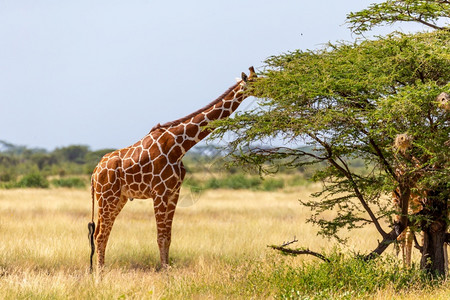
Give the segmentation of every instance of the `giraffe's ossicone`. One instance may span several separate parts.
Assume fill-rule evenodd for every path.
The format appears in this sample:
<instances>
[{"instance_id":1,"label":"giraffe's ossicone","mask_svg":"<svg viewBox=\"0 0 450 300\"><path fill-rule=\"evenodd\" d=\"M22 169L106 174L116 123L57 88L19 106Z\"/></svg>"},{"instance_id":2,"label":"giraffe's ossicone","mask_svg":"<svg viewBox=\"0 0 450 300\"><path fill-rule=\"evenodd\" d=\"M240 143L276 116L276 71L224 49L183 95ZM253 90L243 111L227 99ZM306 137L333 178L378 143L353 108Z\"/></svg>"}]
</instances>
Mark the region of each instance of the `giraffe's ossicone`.
<instances>
[{"instance_id":1,"label":"giraffe's ossicone","mask_svg":"<svg viewBox=\"0 0 450 300\"><path fill-rule=\"evenodd\" d=\"M92 201L92 221L89 225L91 246L91 271L92 269L92 257L95 251L95 244L97 252L97 268L100 273L104 265L106 245L113 225L116 218L128 200L134 198L144 199L153 198L157 228L157 242L159 247L161 263L163 267L168 265L172 222L180 191L181 185L185 175L185 170L181 160L186 152L210 133L212 129L204 127L211 121L226 118L232 113L247 96L244 90L248 82L257 77L252 66L249 77L242 73L242 78L218 98L203 108L180 119L153 127L149 133L140 140L131 146L106 154L97 165L92 175L91 181ZM94 212L95 200L98 204L98 212L97 227L94 222Z\"/></svg>"}]
</instances>

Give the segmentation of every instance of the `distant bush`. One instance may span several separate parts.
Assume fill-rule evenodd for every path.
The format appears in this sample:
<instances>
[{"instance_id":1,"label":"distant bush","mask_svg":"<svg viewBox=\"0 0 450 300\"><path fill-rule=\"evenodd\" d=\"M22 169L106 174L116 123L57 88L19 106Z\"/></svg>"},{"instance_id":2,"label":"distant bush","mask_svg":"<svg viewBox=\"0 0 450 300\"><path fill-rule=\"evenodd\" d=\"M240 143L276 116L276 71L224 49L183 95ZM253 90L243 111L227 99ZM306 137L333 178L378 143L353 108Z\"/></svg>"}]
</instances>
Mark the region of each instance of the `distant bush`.
<instances>
[{"instance_id":1,"label":"distant bush","mask_svg":"<svg viewBox=\"0 0 450 300\"><path fill-rule=\"evenodd\" d=\"M80 178L76 177L72 177L68 178L64 178L54 179L51 181L51 184L55 187L59 187L78 188L84 188L87 186L86 185L85 181Z\"/></svg>"},{"instance_id":2,"label":"distant bush","mask_svg":"<svg viewBox=\"0 0 450 300\"><path fill-rule=\"evenodd\" d=\"M246 189L259 190L270 191L282 188L284 187L284 183L283 179L276 179L272 178L262 179L258 176L246 176L243 174L232 174L234 175L225 176L221 178L216 178L214 177L207 180L203 185L205 189L217 189L221 188L226 189Z\"/></svg>"},{"instance_id":3,"label":"distant bush","mask_svg":"<svg viewBox=\"0 0 450 300\"><path fill-rule=\"evenodd\" d=\"M264 180L263 180L261 185L261 189L265 191L271 191L283 188L284 186L285 185L283 180L282 179L268 178Z\"/></svg>"},{"instance_id":4,"label":"distant bush","mask_svg":"<svg viewBox=\"0 0 450 300\"><path fill-rule=\"evenodd\" d=\"M215 189L219 188L232 189L253 189L257 187L260 183L261 179L257 177L248 177L242 174L233 175L225 176L221 178L211 178L205 182L205 189Z\"/></svg>"},{"instance_id":5,"label":"distant bush","mask_svg":"<svg viewBox=\"0 0 450 300\"><path fill-rule=\"evenodd\" d=\"M29 173L31 174L24 175L17 183L10 186L9 187L30 188L47 188L49 187L49 183L48 181L42 174L38 173Z\"/></svg>"}]
</instances>

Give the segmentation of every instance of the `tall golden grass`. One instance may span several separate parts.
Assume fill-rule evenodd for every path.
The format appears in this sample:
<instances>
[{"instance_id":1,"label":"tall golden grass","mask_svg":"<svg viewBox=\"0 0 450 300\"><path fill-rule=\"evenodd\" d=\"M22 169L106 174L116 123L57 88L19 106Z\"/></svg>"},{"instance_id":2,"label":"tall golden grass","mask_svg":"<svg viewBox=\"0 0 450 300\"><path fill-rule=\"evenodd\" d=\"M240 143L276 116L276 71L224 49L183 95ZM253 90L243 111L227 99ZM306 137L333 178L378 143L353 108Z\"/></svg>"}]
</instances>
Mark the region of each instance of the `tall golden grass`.
<instances>
[{"instance_id":1,"label":"tall golden grass","mask_svg":"<svg viewBox=\"0 0 450 300\"><path fill-rule=\"evenodd\" d=\"M270 244L279 244L294 237L298 238L298 245L318 251L328 251L335 246L334 242L316 236L317 229L304 221L311 212L299 205L298 198L306 199L316 188L312 186L284 192L270 192L211 190L204 193L192 201L187 191L183 191L180 205L175 216L171 252L171 269L164 271L158 271L159 256L156 240L156 231L151 200L135 200L127 204L119 216L113 228L106 254L106 270L104 278L99 282L88 272L90 251L87 235L87 224L90 220L91 200L89 190L59 189L46 189L0 190L0 299L116 299L203 298L247 298L252 291L240 292L240 286L247 280L250 270L256 266L269 270L280 261L295 265L307 260L316 260L312 257L282 257L266 246ZM375 247L377 242L377 233L371 227L351 234L347 250L367 251ZM272 298L277 292L265 286L255 286L254 296ZM393 290L385 289L374 295L374 299L391 298L395 296ZM448 295L450 287L446 285L433 292L435 298ZM431 291L416 291L413 296L426 299Z\"/></svg>"}]
</instances>

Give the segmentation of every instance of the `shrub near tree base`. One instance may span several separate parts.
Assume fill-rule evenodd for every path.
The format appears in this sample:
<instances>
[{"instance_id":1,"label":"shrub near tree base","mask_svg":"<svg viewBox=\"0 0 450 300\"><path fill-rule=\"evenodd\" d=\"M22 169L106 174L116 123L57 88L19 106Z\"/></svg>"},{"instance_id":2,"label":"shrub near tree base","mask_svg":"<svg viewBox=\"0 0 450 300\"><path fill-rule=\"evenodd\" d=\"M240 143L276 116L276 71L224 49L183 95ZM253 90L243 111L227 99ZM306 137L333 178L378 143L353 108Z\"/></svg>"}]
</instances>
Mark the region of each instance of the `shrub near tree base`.
<instances>
[{"instance_id":1,"label":"shrub near tree base","mask_svg":"<svg viewBox=\"0 0 450 300\"><path fill-rule=\"evenodd\" d=\"M247 284L243 289L248 290L255 286L266 286L268 290L277 291L276 298L285 299L353 299L370 298L380 290L391 289L395 293L431 288L443 282L439 280L430 280L426 273L414 266L410 269L404 269L400 262L395 257L389 256L375 260L367 261L346 255L336 251L327 255L331 262L305 262L295 267L283 262L274 262L270 271L263 265L252 268L249 273ZM252 290L249 294L256 292Z\"/></svg>"}]
</instances>

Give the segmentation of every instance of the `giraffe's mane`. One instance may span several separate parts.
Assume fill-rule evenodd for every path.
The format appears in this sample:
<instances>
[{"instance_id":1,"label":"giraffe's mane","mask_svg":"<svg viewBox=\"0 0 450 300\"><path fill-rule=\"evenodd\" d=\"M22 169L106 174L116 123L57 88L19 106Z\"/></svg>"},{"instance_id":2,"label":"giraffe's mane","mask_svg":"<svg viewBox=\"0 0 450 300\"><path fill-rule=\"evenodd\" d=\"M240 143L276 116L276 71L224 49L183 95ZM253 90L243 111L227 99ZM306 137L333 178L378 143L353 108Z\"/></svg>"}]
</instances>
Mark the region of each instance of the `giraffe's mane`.
<instances>
[{"instance_id":1,"label":"giraffe's mane","mask_svg":"<svg viewBox=\"0 0 450 300\"><path fill-rule=\"evenodd\" d=\"M240 84L240 82L238 82L232 86L216 99L212 101L212 102L203 107L184 117L162 124L158 124L154 126L151 130L152 131L160 128L164 128L172 126L177 125L191 118L204 111L213 106L224 99L226 96Z\"/></svg>"}]
</instances>

